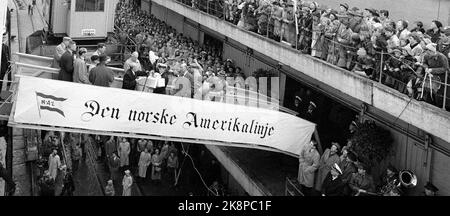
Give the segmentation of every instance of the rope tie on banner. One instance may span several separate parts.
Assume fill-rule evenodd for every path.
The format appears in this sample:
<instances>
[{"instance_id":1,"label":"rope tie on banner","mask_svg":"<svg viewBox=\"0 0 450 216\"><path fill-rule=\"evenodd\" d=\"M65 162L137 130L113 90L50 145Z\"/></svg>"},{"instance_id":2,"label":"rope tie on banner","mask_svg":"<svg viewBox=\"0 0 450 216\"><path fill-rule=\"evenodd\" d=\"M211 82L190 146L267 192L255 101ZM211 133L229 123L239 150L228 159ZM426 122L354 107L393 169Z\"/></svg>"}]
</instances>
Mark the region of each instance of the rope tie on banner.
<instances>
[{"instance_id":1,"label":"rope tie on banner","mask_svg":"<svg viewBox=\"0 0 450 216\"><path fill-rule=\"evenodd\" d=\"M432 81L433 75L429 72L425 71L425 74L424 79L422 84L422 88L421 97L419 98L423 98L425 86L427 80L427 76L428 77L430 81L429 80L430 86L430 96L433 97L433 90Z\"/></svg>"}]
</instances>

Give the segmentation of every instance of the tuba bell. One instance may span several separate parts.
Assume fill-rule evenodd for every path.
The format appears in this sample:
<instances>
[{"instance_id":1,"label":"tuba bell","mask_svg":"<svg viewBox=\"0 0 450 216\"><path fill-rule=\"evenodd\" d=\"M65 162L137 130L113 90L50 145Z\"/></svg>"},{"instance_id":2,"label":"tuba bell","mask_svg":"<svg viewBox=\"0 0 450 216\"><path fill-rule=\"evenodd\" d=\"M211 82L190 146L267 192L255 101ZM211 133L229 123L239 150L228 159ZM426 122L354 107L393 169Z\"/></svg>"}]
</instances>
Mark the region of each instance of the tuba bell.
<instances>
[{"instance_id":1,"label":"tuba bell","mask_svg":"<svg viewBox=\"0 0 450 216\"><path fill-rule=\"evenodd\" d=\"M418 183L417 177L414 173L408 170L404 170L399 173L399 178L401 185L402 185L407 188L413 188L417 186L417 181Z\"/></svg>"}]
</instances>

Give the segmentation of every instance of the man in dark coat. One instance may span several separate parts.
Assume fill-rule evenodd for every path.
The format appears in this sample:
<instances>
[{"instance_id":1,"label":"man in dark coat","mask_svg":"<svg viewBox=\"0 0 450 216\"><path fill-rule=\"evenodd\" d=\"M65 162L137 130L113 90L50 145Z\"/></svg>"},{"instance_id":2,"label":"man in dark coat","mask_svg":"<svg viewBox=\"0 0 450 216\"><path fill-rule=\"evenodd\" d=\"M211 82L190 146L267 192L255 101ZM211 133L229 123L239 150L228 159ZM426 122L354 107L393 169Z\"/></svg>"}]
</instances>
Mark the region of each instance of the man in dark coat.
<instances>
[{"instance_id":1,"label":"man in dark coat","mask_svg":"<svg viewBox=\"0 0 450 216\"><path fill-rule=\"evenodd\" d=\"M73 52L77 51L76 50L76 43L72 41L70 41L67 50L62 56L60 62L60 67L61 69L59 73L58 80L64 81L73 82L74 64L74 57Z\"/></svg>"},{"instance_id":2,"label":"man in dark coat","mask_svg":"<svg viewBox=\"0 0 450 216\"><path fill-rule=\"evenodd\" d=\"M431 24L431 28L425 33L430 36L433 43L437 43L439 40L441 36L442 30L441 32L441 27L442 29L443 25L440 21L434 20L433 20Z\"/></svg>"},{"instance_id":3,"label":"man in dark coat","mask_svg":"<svg viewBox=\"0 0 450 216\"><path fill-rule=\"evenodd\" d=\"M349 183L350 188L352 189L353 193L354 196L358 196L362 195L363 196L367 195L369 193L374 193L375 191L375 187L373 179L367 172L368 168L367 165L365 165L361 163L357 163L356 165L358 169L358 173L353 173Z\"/></svg>"},{"instance_id":4,"label":"man in dark coat","mask_svg":"<svg viewBox=\"0 0 450 216\"><path fill-rule=\"evenodd\" d=\"M7 40L8 33L4 31L3 36L3 40L1 56L1 67L0 78L1 80L5 79L5 76L7 72L10 65L9 60L10 62L10 50L7 44L8 41ZM9 73L7 79L7 80L11 80L11 73ZM2 89L3 83L4 82L0 82L0 90Z\"/></svg>"},{"instance_id":5,"label":"man in dark coat","mask_svg":"<svg viewBox=\"0 0 450 216\"><path fill-rule=\"evenodd\" d=\"M137 71L137 68L135 67L131 67L125 74L123 80L123 84L122 89L135 90L136 90L136 86L137 84L136 79L140 76L147 76L150 74L147 72L141 71Z\"/></svg>"},{"instance_id":6,"label":"man in dark coat","mask_svg":"<svg viewBox=\"0 0 450 216\"><path fill-rule=\"evenodd\" d=\"M107 56L103 55L98 58L100 62L97 67L93 68L90 72L89 76L89 80L93 85L97 86L110 87L114 80L114 75L112 70L106 67Z\"/></svg>"},{"instance_id":7,"label":"man in dark coat","mask_svg":"<svg viewBox=\"0 0 450 216\"><path fill-rule=\"evenodd\" d=\"M348 150L347 156L339 163L339 167L341 168L343 173L340 177L344 185L343 186L343 195L347 195L346 196L351 194L351 190L349 186L349 183L353 174L357 172L357 168L355 164L356 160L356 156L353 152L349 151Z\"/></svg>"},{"instance_id":8,"label":"man in dark coat","mask_svg":"<svg viewBox=\"0 0 450 216\"><path fill-rule=\"evenodd\" d=\"M53 179L49 177L49 173L50 172L46 171L43 176L42 176L38 182L38 183L40 190L40 196L55 196L55 183Z\"/></svg>"},{"instance_id":9,"label":"man in dark coat","mask_svg":"<svg viewBox=\"0 0 450 216\"><path fill-rule=\"evenodd\" d=\"M63 181L63 188L61 193L60 196L64 196L66 193L69 196L73 196L73 192L75 191L75 186L74 182L70 169L68 169L65 174Z\"/></svg>"},{"instance_id":10,"label":"man in dark coat","mask_svg":"<svg viewBox=\"0 0 450 216\"><path fill-rule=\"evenodd\" d=\"M342 172L341 168L335 163L333 167L330 172L325 179L322 185L322 196L342 196L343 194L344 183L343 183L341 178Z\"/></svg>"}]
</instances>

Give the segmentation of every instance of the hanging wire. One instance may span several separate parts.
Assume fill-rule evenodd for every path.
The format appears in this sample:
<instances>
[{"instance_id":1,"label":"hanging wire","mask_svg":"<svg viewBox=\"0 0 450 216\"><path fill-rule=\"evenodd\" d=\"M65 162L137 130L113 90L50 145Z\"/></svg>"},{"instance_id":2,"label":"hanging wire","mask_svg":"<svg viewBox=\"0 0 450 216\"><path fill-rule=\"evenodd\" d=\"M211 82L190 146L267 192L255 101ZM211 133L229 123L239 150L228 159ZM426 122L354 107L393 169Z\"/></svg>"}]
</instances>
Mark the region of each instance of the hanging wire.
<instances>
[{"instance_id":1,"label":"hanging wire","mask_svg":"<svg viewBox=\"0 0 450 216\"><path fill-rule=\"evenodd\" d=\"M190 154L185 151L183 145L183 143L181 143L182 145L181 144L183 151L183 152L185 155L185 156L189 157L192 163L194 169L198 174L203 184L207 190L213 194L216 194L214 195L218 196L218 193L215 192L209 188L203 179L202 175L201 174L198 169L197 169L193 160Z\"/></svg>"}]
</instances>

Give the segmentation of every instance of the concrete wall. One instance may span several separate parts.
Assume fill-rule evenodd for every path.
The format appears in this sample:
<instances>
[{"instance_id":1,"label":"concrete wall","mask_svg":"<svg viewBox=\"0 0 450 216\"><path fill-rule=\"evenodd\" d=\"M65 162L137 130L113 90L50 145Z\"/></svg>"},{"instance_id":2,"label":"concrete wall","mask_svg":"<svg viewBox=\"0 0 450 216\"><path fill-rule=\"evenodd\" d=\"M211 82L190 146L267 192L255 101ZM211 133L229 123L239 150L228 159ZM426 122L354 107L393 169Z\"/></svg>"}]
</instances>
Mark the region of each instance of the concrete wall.
<instances>
[{"instance_id":1,"label":"concrete wall","mask_svg":"<svg viewBox=\"0 0 450 216\"><path fill-rule=\"evenodd\" d=\"M300 54L296 51L292 49L258 35L244 31L230 24L211 16L180 4L174 1L160 0L153 0L153 2L181 14L188 18L197 22L204 26L236 41L242 42L247 46L283 64L296 70L300 74L305 75L321 83L328 85L337 91L352 97L360 101L373 106L393 116L397 116L402 112L409 100L407 97L367 79L309 56ZM418 127L423 130L450 143L450 115L446 112L440 110L422 102L412 101L400 117L400 119Z\"/></svg>"},{"instance_id":2,"label":"concrete wall","mask_svg":"<svg viewBox=\"0 0 450 216\"><path fill-rule=\"evenodd\" d=\"M16 183L16 191L15 196L31 196L31 183L30 174L26 164L26 153L25 155L26 147L24 142L23 133L23 129L15 128L13 130L13 178Z\"/></svg>"}]
</instances>

